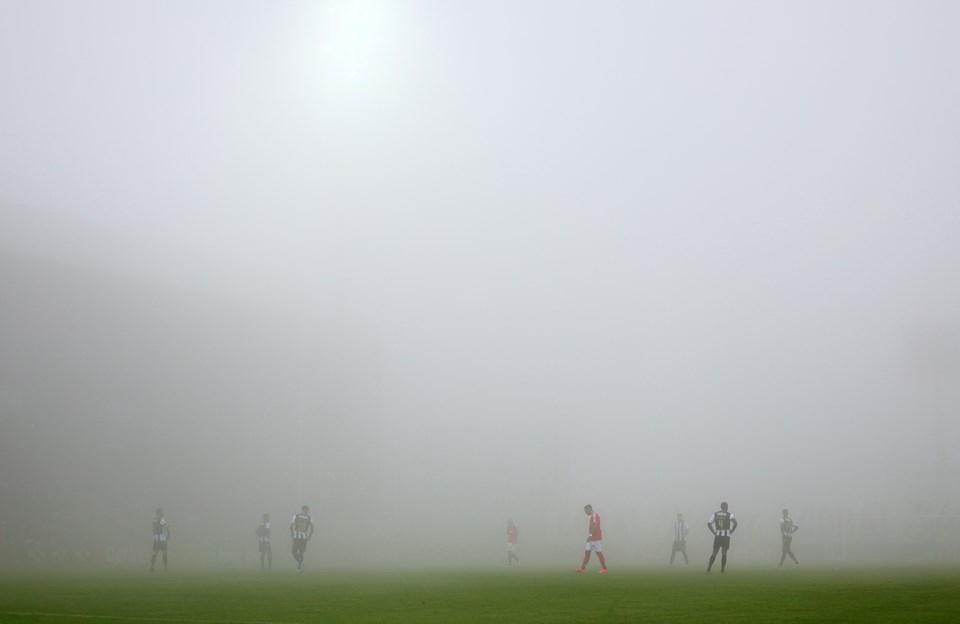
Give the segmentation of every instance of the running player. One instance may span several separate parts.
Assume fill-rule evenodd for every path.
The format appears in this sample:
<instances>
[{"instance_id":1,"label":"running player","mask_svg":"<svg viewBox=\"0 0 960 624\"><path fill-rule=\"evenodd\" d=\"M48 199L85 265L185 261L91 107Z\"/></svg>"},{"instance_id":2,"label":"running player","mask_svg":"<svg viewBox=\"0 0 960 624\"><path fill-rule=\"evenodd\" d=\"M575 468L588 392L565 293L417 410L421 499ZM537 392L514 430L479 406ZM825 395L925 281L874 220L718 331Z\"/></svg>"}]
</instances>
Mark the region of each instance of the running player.
<instances>
[{"instance_id":1,"label":"running player","mask_svg":"<svg viewBox=\"0 0 960 624\"><path fill-rule=\"evenodd\" d=\"M596 552L602 568L597 573L607 573L608 571L605 563L605 559L602 549L602 535L600 515L594 511L590 504L584 506L584 513L590 517L588 528L588 535L586 539L586 547L583 559L581 565L575 571L580 573L584 572L590 558L592 552Z\"/></svg>"},{"instance_id":2,"label":"running player","mask_svg":"<svg viewBox=\"0 0 960 624\"><path fill-rule=\"evenodd\" d=\"M685 566L689 564L686 548L686 544L685 539L689 531L689 524L683 518L682 513L678 513L674 528L674 540L670 560L670 565L673 564L676 553L679 552L683 555Z\"/></svg>"},{"instance_id":3,"label":"running player","mask_svg":"<svg viewBox=\"0 0 960 624\"><path fill-rule=\"evenodd\" d=\"M715 536L712 555L709 560L707 572L709 574L714 563L718 552L722 549L721 566L721 573L725 573L725 567L727 559L727 552L730 547L730 537L736 529L738 524L733 514L728 511L728 503L722 502L720 511L714 512L707 521L707 527Z\"/></svg>"},{"instance_id":4,"label":"running player","mask_svg":"<svg viewBox=\"0 0 960 624\"><path fill-rule=\"evenodd\" d=\"M262 522L254 532L258 536L261 567L263 570L266 557L269 568L272 570L272 549L270 539L270 533L271 531L269 514L264 513L262 517Z\"/></svg>"},{"instance_id":5,"label":"running player","mask_svg":"<svg viewBox=\"0 0 960 624\"><path fill-rule=\"evenodd\" d=\"M787 509L783 509L782 516L779 521L782 538L782 555L779 567L782 567L784 560L788 556L794 561L795 567L800 565L797 559L791 549L792 539L793 534L798 530L798 525L789 517L789 513Z\"/></svg>"},{"instance_id":6,"label":"running player","mask_svg":"<svg viewBox=\"0 0 960 624\"><path fill-rule=\"evenodd\" d=\"M507 524L507 535L508 539L507 544L507 567L511 567L514 560L519 564L519 559L516 553L519 534L519 527L512 519L508 519Z\"/></svg>"},{"instance_id":7,"label":"running player","mask_svg":"<svg viewBox=\"0 0 960 624\"><path fill-rule=\"evenodd\" d=\"M304 552L308 542L314 531L314 525L307 505L303 505L300 513L294 514L291 519L290 532L293 539L292 553L298 564L298 570L303 571Z\"/></svg>"},{"instance_id":8,"label":"running player","mask_svg":"<svg viewBox=\"0 0 960 624\"><path fill-rule=\"evenodd\" d=\"M170 532L168 523L161 508L156 509L156 517L153 518L153 550L150 571L153 572L155 568L155 563L158 553L162 552L163 570L167 571L168 560L167 549Z\"/></svg>"}]
</instances>

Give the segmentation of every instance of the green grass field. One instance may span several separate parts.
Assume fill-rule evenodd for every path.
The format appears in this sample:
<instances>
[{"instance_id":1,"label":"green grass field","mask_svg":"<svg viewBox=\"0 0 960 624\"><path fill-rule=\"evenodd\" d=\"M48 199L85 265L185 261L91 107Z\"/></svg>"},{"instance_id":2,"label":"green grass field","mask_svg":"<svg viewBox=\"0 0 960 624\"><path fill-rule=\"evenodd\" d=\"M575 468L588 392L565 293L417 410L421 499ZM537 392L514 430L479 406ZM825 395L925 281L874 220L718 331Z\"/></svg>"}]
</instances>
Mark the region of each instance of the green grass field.
<instances>
[{"instance_id":1,"label":"green grass field","mask_svg":"<svg viewBox=\"0 0 960 624\"><path fill-rule=\"evenodd\" d=\"M33 570L0 573L0 621L18 623L44 622L53 624L111 622L305 623L310 622L604 622L943 622L960 621L960 568L863 569L816 567L785 570L731 567L726 574L704 575L700 566L687 568L615 570L606 575L559 570L503 569L488 571L441 571L343 572L309 570L302 574L291 571L175 571L151 575L139 569L119 573L95 570L88 573Z\"/></svg>"}]
</instances>

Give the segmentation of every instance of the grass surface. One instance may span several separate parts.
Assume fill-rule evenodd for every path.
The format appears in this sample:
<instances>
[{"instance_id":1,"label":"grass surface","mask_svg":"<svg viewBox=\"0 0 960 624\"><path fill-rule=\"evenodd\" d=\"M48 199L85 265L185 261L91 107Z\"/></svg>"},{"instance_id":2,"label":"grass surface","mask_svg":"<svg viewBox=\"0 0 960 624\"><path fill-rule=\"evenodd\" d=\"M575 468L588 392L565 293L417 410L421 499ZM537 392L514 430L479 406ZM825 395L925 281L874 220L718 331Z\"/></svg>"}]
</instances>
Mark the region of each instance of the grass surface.
<instances>
[{"instance_id":1,"label":"grass surface","mask_svg":"<svg viewBox=\"0 0 960 624\"><path fill-rule=\"evenodd\" d=\"M0 621L17 623L176 622L244 623L371 622L600 622L607 624L619 622L960 622L960 568L840 569L811 567L796 569L731 569L725 574L704 575L700 567L679 568L615 570L606 575L558 570L503 569L492 571L446 571L340 572L309 570L302 574L290 571L178 571L150 574L138 569L122 573L94 570L89 572L9 571L0 574Z\"/></svg>"}]
</instances>

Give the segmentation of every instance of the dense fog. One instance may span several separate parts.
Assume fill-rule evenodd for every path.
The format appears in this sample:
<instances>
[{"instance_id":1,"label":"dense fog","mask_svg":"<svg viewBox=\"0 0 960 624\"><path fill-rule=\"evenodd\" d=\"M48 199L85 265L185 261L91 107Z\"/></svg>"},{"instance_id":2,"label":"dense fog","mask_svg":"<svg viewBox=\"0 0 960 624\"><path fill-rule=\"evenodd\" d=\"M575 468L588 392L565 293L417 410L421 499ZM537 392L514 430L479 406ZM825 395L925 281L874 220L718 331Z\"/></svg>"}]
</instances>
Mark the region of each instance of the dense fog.
<instances>
[{"instance_id":1,"label":"dense fog","mask_svg":"<svg viewBox=\"0 0 960 624\"><path fill-rule=\"evenodd\" d=\"M603 516L604 550L611 566L666 564L677 511L689 520L691 565L705 563L712 539L705 520L725 500L740 522L731 559L774 564L780 555L778 519L786 506L800 527L793 550L811 564L884 559L960 561L960 463L955 452L960 392L960 5L950 2L406 2L98 1L0 0L0 563L78 561L145 567L157 506L170 521L170 566L256 566L256 527L264 511L272 515L275 568L291 568L289 517L307 503L318 529L305 556L312 566L502 566L508 517L519 523L522 565L574 567L582 554L588 502Z\"/></svg>"}]
</instances>

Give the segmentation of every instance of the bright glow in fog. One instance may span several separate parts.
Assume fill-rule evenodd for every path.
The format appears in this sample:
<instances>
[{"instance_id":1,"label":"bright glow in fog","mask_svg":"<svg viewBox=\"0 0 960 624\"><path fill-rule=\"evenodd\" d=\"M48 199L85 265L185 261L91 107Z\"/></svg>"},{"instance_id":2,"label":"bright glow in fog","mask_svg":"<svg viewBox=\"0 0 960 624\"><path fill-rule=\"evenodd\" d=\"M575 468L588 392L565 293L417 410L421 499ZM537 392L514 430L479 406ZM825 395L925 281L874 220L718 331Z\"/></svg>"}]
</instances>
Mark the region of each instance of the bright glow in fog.
<instances>
[{"instance_id":1,"label":"bright glow in fog","mask_svg":"<svg viewBox=\"0 0 960 624\"><path fill-rule=\"evenodd\" d=\"M275 520L276 565L289 565L286 519L307 503L320 529L306 556L315 565L503 565L506 518L518 521L523 565L574 565L581 554L588 502L601 514L610 565L664 564L677 511L689 519L692 563L709 547L706 519L725 499L740 521L734 558L764 564L779 557L778 519L785 506L800 526L793 551L810 563L881 554L956 561L960 486L948 441L957 437L960 285L957 136L960 132L959 9L943 3L780 6L618 3L607 10L584 4L488 3L106 3L7 2L0 4L0 90L0 185L0 523L3 561L19 561L27 544L82 544L101 561L143 563L154 509L163 507L170 523L172 564L243 563L257 548L253 531L265 511Z\"/></svg>"},{"instance_id":2,"label":"bright glow in fog","mask_svg":"<svg viewBox=\"0 0 960 624\"><path fill-rule=\"evenodd\" d=\"M315 19L319 22L318 41L321 52L321 67L331 79L349 82L357 82L366 80L370 71L377 71L378 57L388 53L382 46L382 32L385 26L384 22L390 18L382 3L362 0L327 1Z\"/></svg>"}]
</instances>

